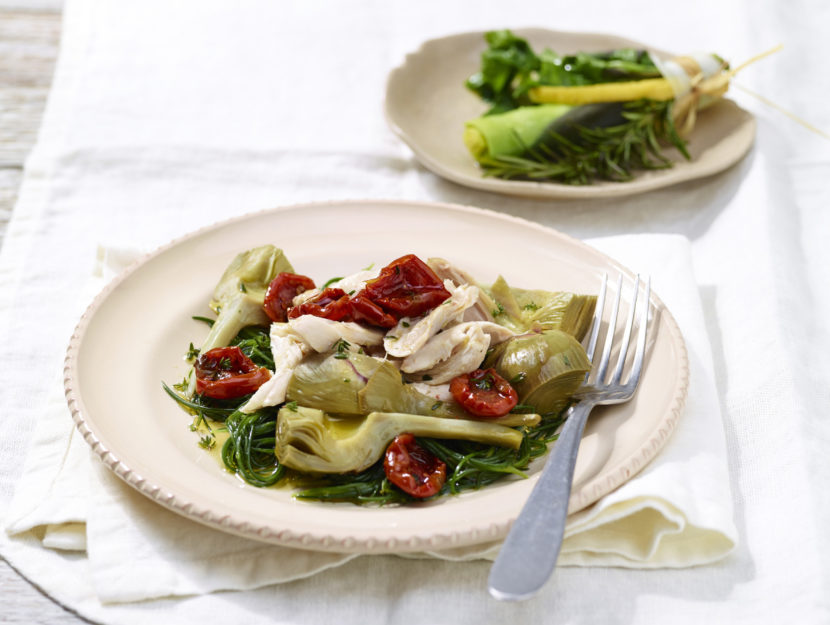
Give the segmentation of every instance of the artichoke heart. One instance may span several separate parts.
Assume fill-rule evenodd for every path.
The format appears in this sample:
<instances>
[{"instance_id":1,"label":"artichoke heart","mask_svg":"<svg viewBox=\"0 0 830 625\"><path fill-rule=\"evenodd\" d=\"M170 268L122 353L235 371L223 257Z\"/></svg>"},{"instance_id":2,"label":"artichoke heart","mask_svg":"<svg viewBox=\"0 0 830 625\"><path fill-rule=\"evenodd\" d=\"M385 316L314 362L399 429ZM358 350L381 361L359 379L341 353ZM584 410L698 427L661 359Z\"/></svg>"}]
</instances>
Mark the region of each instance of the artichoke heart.
<instances>
[{"instance_id":1,"label":"artichoke heart","mask_svg":"<svg viewBox=\"0 0 830 625\"><path fill-rule=\"evenodd\" d=\"M296 402L303 406L320 409L333 414L358 415L365 413L360 402L359 393L384 361L370 356L353 352L341 354L319 354L308 357L295 368L286 390L286 400Z\"/></svg>"},{"instance_id":2,"label":"artichoke heart","mask_svg":"<svg viewBox=\"0 0 830 625\"><path fill-rule=\"evenodd\" d=\"M230 263L215 287L210 306L218 314L226 302L241 293L262 305L266 291L271 281L281 272L294 272L293 267L284 254L283 250L272 245L263 245L238 254Z\"/></svg>"},{"instance_id":3,"label":"artichoke heart","mask_svg":"<svg viewBox=\"0 0 830 625\"><path fill-rule=\"evenodd\" d=\"M363 389L358 394L362 413L377 412L400 412L438 417L457 418L466 416L466 412L456 402L446 402L438 401L404 382L401 374L395 365L385 360L370 378Z\"/></svg>"},{"instance_id":4,"label":"artichoke heart","mask_svg":"<svg viewBox=\"0 0 830 625\"><path fill-rule=\"evenodd\" d=\"M528 290L510 287L503 277L499 277L489 290L489 294L497 304L499 313L495 318L496 322L518 333L548 330L561 330L573 336L578 340L582 340L590 327L596 303L596 296L575 294L571 292L553 292L542 290Z\"/></svg>"},{"instance_id":5,"label":"artichoke heart","mask_svg":"<svg viewBox=\"0 0 830 625\"><path fill-rule=\"evenodd\" d=\"M284 406L278 413L275 449L276 458L284 466L307 473L340 473L361 471L371 466L381 458L389 443L399 434L406 432L419 436L467 440L517 449L520 445L524 436L518 431L498 424L457 419L450 419L402 413L372 412L362 419L333 417L318 409L296 406Z\"/></svg>"},{"instance_id":6,"label":"artichoke heart","mask_svg":"<svg viewBox=\"0 0 830 625\"><path fill-rule=\"evenodd\" d=\"M511 382L518 393L520 402L534 407L535 411L542 414L559 413L568 405L571 397L579 388L591 366L583 347L572 335L559 330L547 330L540 333L515 337L497 347L484 365L495 367L498 373Z\"/></svg>"}]
</instances>

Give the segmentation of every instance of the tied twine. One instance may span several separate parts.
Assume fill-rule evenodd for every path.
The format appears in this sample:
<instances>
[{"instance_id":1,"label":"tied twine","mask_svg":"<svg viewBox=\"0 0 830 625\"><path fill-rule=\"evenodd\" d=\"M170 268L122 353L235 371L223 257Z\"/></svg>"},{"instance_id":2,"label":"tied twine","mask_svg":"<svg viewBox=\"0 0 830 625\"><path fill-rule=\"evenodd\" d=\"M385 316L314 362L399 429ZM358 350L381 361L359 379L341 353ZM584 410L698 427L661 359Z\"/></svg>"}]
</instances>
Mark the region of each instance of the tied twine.
<instances>
[{"instance_id":1,"label":"tied twine","mask_svg":"<svg viewBox=\"0 0 830 625\"><path fill-rule=\"evenodd\" d=\"M672 60L684 69L690 80L690 87L687 91L676 98L673 110L673 120L678 133L682 137L687 137L695 126L698 110L702 110L720 98L727 92L732 78L740 71L752 64L782 49L784 45L778 45L749 59L735 68L730 69L727 62L723 61L717 72L710 76L706 76L697 60L688 56L678 57ZM789 116L811 130L818 131L814 127L793 115ZM827 136L819 130L818 133Z\"/></svg>"}]
</instances>

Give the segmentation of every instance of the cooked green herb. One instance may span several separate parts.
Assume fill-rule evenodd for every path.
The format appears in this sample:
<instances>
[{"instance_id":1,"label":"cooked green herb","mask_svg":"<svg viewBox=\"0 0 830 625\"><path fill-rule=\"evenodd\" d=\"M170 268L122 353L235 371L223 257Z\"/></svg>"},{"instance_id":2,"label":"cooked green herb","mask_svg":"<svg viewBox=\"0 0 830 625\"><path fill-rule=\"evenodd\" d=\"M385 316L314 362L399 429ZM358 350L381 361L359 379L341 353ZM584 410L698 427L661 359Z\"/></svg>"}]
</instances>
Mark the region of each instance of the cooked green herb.
<instances>
[{"instance_id":1,"label":"cooked green herb","mask_svg":"<svg viewBox=\"0 0 830 625\"><path fill-rule=\"evenodd\" d=\"M268 368L270 370L274 370L274 364L269 333L269 328L262 326L249 326L242 329L231 342L231 346L238 346L242 352L259 366Z\"/></svg>"},{"instance_id":2,"label":"cooked green herb","mask_svg":"<svg viewBox=\"0 0 830 625\"><path fill-rule=\"evenodd\" d=\"M208 398L195 393L190 401L177 393L164 383L162 382L163 390L183 408L190 413L201 419L207 418L216 421L223 421L250 397L249 395L231 400L219 400ZM187 385L185 382L184 386L186 390Z\"/></svg>"},{"instance_id":3,"label":"cooked green herb","mask_svg":"<svg viewBox=\"0 0 830 625\"><path fill-rule=\"evenodd\" d=\"M192 341L189 345L189 348L185 356L186 360L193 360L199 356L200 350L194 347Z\"/></svg>"},{"instance_id":4,"label":"cooked green herb","mask_svg":"<svg viewBox=\"0 0 830 625\"><path fill-rule=\"evenodd\" d=\"M342 275L339 277L333 277L326 281L321 288L322 291L330 285L343 279Z\"/></svg>"},{"instance_id":5,"label":"cooked green herb","mask_svg":"<svg viewBox=\"0 0 830 625\"><path fill-rule=\"evenodd\" d=\"M564 420L558 416L547 415L541 423L533 428L525 428L525 437L518 450L490 446L464 441L451 441L418 437L418 443L447 464L447 480L439 495L454 494L467 490L480 488L511 475L522 478L527 477L526 471L531 461L546 452L548 444L558 438L556 432ZM416 500L388 484L381 461L359 474L330 475L320 480L320 484L301 491L294 496L300 499L331 501L347 501L359 504L378 504L383 505L412 502Z\"/></svg>"},{"instance_id":6,"label":"cooked green herb","mask_svg":"<svg viewBox=\"0 0 830 625\"><path fill-rule=\"evenodd\" d=\"M526 372L520 372L510 379L509 383L514 386L524 382L527 376Z\"/></svg>"},{"instance_id":7,"label":"cooked green herb","mask_svg":"<svg viewBox=\"0 0 830 625\"><path fill-rule=\"evenodd\" d=\"M286 469L278 463L274 451L277 410L273 408L267 408L248 414L236 411L229 416L225 422L229 435L222 448L221 454L223 462L228 469L235 472L247 482L255 486L263 487L272 485L283 479Z\"/></svg>"},{"instance_id":8,"label":"cooked green herb","mask_svg":"<svg viewBox=\"0 0 830 625\"><path fill-rule=\"evenodd\" d=\"M518 404L509 412L516 414L532 414L536 412L535 407L531 405L525 404Z\"/></svg>"},{"instance_id":9,"label":"cooked green herb","mask_svg":"<svg viewBox=\"0 0 830 625\"><path fill-rule=\"evenodd\" d=\"M343 339L341 339L335 344L334 349L335 351L334 358L339 359L348 359L349 353L350 343Z\"/></svg>"}]
</instances>

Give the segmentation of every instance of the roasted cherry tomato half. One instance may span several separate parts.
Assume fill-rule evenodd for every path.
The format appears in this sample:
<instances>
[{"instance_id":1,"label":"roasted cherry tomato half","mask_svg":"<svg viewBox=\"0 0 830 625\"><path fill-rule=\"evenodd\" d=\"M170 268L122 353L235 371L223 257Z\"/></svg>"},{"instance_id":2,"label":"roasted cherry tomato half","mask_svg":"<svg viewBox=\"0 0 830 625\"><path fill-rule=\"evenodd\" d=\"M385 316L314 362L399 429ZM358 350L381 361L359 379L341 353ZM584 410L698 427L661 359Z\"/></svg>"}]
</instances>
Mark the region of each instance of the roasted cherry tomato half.
<instances>
[{"instance_id":1,"label":"roasted cherry tomato half","mask_svg":"<svg viewBox=\"0 0 830 625\"><path fill-rule=\"evenodd\" d=\"M194 366L196 378L196 393L215 399L228 399L240 397L254 392L272 376L265 367L259 367L237 347L230 347L214 348L200 355Z\"/></svg>"},{"instance_id":2,"label":"roasted cherry tomato half","mask_svg":"<svg viewBox=\"0 0 830 625\"><path fill-rule=\"evenodd\" d=\"M412 434L404 433L397 436L387 448L384 459L384 468L387 478L396 486L413 497L420 498L431 497L439 492L446 480L446 464L441 460L419 445Z\"/></svg>"},{"instance_id":3,"label":"roasted cherry tomato half","mask_svg":"<svg viewBox=\"0 0 830 625\"><path fill-rule=\"evenodd\" d=\"M352 296L350 302L352 318L355 322L362 323L383 328L393 328L397 323L397 319L393 316L385 312L382 308L372 301L366 296L363 290Z\"/></svg>"},{"instance_id":4,"label":"roasted cherry tomato half","mask_svg":"<svg viewBox=\"0 0 830 625\"><path fill-rule=\"evenodd\" d=\"M293 299L301 293L316 287L311 278L303 275L285 272L280 272L270 284L265 295L263 307L264 311L273 322L285 322L287 318L287 310L292 307Z\"/></svg>"},{"instance_id":5,"label":"roasted cherry tomato half","mask_svg":"<svg viewBox=\"0 0 830 625\"><path fill-rule=\"evenodd\" d=\"M444 288L443 283L428 265L412 253L394 261L382 269L378 277L367 282L364 292L365 296L390 314L398 318L406 316L412 317L421 315L431 310L450 297L450 293Z\"/></svg>"},{"instance_id":6,"label":"roasted cherry tomato half","mask_svg":"<svg viewBox=\"0 0 830 625\"><path fill-rule=\"evenodd\" d=\"M509 383L493 369L478 369L470 373L458 376L450 382L450 391L456 401L466 410L472 414L481 417L499 417L507 414L518 404L518 395L516 391Z\"/></svg>"},{"instance_id":7,"label":"roasted cherry tomato half","mask_svg":"<svg viewBox=\"0 0 830 625\"><path fill-rule=\"evenodd\" d=\"M346 321L350 319L351 312L350 299L348 295L341 289L337 288L327 288L311 299L288 310L288 318L294 318L308 314L329 319L335 321Z\"/></svg>"}]
</instances>

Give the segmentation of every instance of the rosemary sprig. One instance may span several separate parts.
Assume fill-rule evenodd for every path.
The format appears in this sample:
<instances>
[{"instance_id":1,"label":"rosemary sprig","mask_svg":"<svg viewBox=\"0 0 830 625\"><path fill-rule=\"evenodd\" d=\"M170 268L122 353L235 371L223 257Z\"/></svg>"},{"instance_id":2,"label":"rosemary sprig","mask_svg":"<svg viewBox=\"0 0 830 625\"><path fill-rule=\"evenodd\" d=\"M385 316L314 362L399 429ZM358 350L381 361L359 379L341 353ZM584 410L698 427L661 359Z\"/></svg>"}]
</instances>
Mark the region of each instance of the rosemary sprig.
<instances>
[{"instance_id":1,"label":"rosemary sprig","mask_svg":"<svg viewBox=\"0 0 830 625\"><path fill-rule=\"evenodd\" d=\"M616 125L604 127L573 126L576 137L570 139L552 131L534 146L527 146L522 156L501 156L482 159L480 163L484 174L493 177L539 181L553 181L574 185L587 185L598 179L621 182L631 180L635 171L670 168L672 163L663 153L663 144L667 143L677 148L685 158L690 159L685 143L676 131L672 117L672 101L641 100L624 104L622 113L623 121Z\"/></svg>"}]
</instances>

